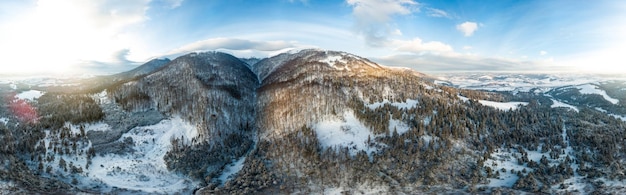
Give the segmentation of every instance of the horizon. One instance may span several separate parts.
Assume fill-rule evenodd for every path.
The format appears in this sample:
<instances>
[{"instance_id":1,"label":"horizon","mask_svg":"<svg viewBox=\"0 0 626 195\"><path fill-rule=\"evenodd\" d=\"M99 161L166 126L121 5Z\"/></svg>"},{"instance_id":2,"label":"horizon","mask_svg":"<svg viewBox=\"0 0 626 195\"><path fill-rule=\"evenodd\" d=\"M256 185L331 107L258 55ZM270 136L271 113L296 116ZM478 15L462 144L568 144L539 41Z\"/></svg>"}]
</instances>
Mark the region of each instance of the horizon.
<instances>
[{"instance_id":1,"label":"horizon","mask_svg":"<svg viewBox=\"0 0 626 195\"><path fill-rule=\"evenodd\" d=\"M220 51L242 58L254 57L264 58L295 49L315 48L348 52L371 60L384 66L407 67L422 73L442 72L553 72L613 74L626 74L626 67L620 53L626 49L626 28L619 26L626 17L626 3L611 1L588 2L584 1L498 1L478 3L467 1L448 2L403 0L356 0L334 1L282 0L266 2L174 0L146 0L117 3L69 0L55 1L38 0L22 1L13 0L0 3L0 50L6 57L0 68L4 74L58 75L69 74L109 74L126 71L155 58L175 58L186 53L202 51Z\"/></svg>"}]
</instances>

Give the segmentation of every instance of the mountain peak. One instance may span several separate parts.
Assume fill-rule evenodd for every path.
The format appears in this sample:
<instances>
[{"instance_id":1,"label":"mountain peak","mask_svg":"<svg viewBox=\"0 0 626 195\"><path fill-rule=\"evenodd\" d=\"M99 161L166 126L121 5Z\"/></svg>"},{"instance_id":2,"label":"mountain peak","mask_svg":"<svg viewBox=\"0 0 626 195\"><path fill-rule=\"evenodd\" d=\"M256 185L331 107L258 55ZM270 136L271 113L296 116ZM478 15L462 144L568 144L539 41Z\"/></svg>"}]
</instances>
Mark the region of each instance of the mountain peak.
<instances>
[{"instance_id":1,"label":"mountain peak","mask_svg":"<svg viewBox=\"0 0 626 195\"><path fill-rule=\"evenodd\" d=\"M258 76L261 81L266 79L276 72L289 71L292 69L314 69L315 71L330 72L338 72L359 73L380 70L384 69L384 67L369 60L346 52L315 49L306 49L295 52L291 52L280 54L276 56L259 61L253 68L253 70Z\"/></svg>"}]
</instances>

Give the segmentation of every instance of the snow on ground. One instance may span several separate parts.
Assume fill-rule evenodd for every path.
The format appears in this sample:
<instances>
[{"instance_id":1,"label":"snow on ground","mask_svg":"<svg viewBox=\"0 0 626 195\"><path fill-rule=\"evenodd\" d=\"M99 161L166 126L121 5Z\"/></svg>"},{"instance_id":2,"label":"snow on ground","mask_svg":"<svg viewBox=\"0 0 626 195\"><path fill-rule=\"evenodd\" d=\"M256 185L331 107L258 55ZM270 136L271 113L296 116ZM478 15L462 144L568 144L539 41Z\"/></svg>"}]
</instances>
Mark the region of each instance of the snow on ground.
<instances>
[{"instance_id":1,"label":"snow on ground","mask_svg":"<svg viewBox=\"0 0 626 195\"><path fill-rule=\"evenodd\" d=\"M565 139L567 138L567 129L564 128L562 132L562 139L566 141L565 152L566 153L559 156L559 160L564 160L569 154L570 159L574 162L570 166L574 172L574 176L569 178L562 182L568 187L564 189L560 189L560 184L555 185L551 188L564 192L566 190L571 192L573 191L584 192L584 190L583 190L587 185L584 181L584 177L578 174L579 173L575 170L578 170L579 166L579 164L575 163L576 161L573 148L571 147L569 139Z\"/></svg>"},{"instance_id":2,"label":"snow on ground","mask_svg":"<svg viewBox=\"0 0 626 195\"><path fill-rule=\"evenodd\" d=\"M477 100L483 105L493 107L500 110L505 111L509 111L507 110L512 109L514 110L518 108L519 105L524 106L528 104L527 102L498 102L483 100Z\"/></svg>"},{"instance_id":3,"label":"snow on ground","mask_svg":"<svg viewBox=\"0 0 626 195\"><path fill-rule=\"evenodd\" d=\"M619 100L611 97L606 93L606 91L599 89L598 86L591 84L586 84L582 85L579 85L575 87L580 90L578 91L582 94L596 94L600 95L606 100L614 104L618 104L619 102Z\"/></svg>"},{"instance_id":4,"label":"snow on ground","mask_svg":"<svg viewBox=\"0 0 626 195\"><path fill-rule=\"evenodd\" d=\"M459 95L456 96L459 98L464 102L466 102L470 100L469 98Z\"/></svg>"},{"instance_id":5,"label":"snow on ground","mask_svg":"<svg viewBox=\"0 0 626 195\"><path fill-rule=\"evenodd\" d=\"M609 114L609 115L621 120L625 122L626 122L626 116L619 115L613 114Z\"/></svg>"},{"instance_id":6,"label":"snow on ground","mask_svg":"<svg viewBox=\"0 0 626 195\"><path fill-rule=\"evenodd\" d=\"M509 111L507 110L512 109L514 110L518 108L520 106L524 106L528 104L528 102L497 102L485 100L478 100L479 103L485 106L489 106L504 111ZM461 100L465 102L469 101L469 98L459 95L457 95Z\"/></svg>"},{"instance_id":7,"label":"snow on ground","mask_svg":"<svg viewBox=\"0 0 626 195\"><path fill-rule=\"evenodd\" d=\"M8 118L0 117L0 123L3 123L5 125L8 123L9 119Z\"/></svg>"},{"instance_id":8,"label":"snow on ground","mask_svg":"<svg viewBox=\"0 0 626 195\"><path fill-rule=\"evenodd\" d=\"M470 73L465 72L463 73L450 73L434 74L438 80L436 83L445 85L450 84L462 88L495 91L529 92L534 89L541 89L542 91L546 91L552 88L567 86L618 79L623 80L618 77L610 77L594 75L572 74L532 74L506 73L502 72Z\"/></svg>"},{"instance_id":9,"label":"snow on ground","mask_svg":"<svg viewBox=\"0 0 626 195\"><path fill-rule=\"evenodd\" d=\"M390 133L393 133L394 129L401 135L409 131L409 126L405 123L399 120L394 119L390 119L389 122L389 127Z\"/></svg>"},{"instance_id":10,"label":"snow on ground","mask_svg":"<svg viewBox=\"0 0 626 195\"><path fill-rule=\"evenodd\" d=\"M489 187L512 187L513 185L519 178L515 173L511 173L510 171L512 168L515 172L524 170L529 171L533 170L523 165L519 165L516 160L512 155L512 153L502 151L491 153L491 158L484 162L485 165L491 167L495 174L496 170L500 174L499 178L489 178ZM501 170L504 169L504 171Z\"/></svg>"},{"instance_id":11,"label":"snow on ground","mask_svg":"<svg viewBox=\"0 0 626 195\"><path fill-rule=\"evenodd\" d=\"M28 91L22 92L17 95L17 98L22 99L30 100L32 101L40 97L44 94L44 92L36 90L30 90Z\"/></svg>"},{"instance_id":12,"label":"snow on ground","mask_svg":"<svg viewBox=\"0 0 626 195\"><path fill-rule=\"evenodd\" d=\"M602 112L610 116L612 116L625 122L626 122L626 116L619 115L610 113L606 110L601 108L595 107L595 111L596 110L600 112Z\"/></svg>"},{"instance_id":13,"label":"snow on ground","mask_svg":"<svg viewBox=\"0 0 626 195\"><path fill-rule=\"evenodd\" d=\"M109 98L108 100L107 92L108 91L104 90L103 91L99 93L94 96L93 95L93 99L97 101L101 104L111 103L110 102Z\"/></svg>"},{"instance_id":14,"label":"snow on ground","mask_svg":"<svg viewBox=\"0 0 626 195\"><path fill-rule=\"evenodd\" d=\"M579 112L579 109L577 107L561 102L554 99L551 99L553 103L551 106L551 108L562 107L569 108L577 112Z\"/></svg>"},{"instance_id":15,"label":"snow on ground","mask_svg":"<svg viewBox=\"0 0 626 195\"><path fill-rule=\"evenodd\" d=\"M83 127L85 132L92 131L106 131L111 129L111 128L108 124L101 122L89 124L76 125L69 122L65 122L65 127L68 127L71 131L72 133L76 134L80 133L80 129L81 125Z\"/></svg>"},{"instance_id":16,"label":"snow on ground","mask_svg":"<svg viewBox=\"0 0 626 195\"><path fill-rule=\"evenodd\" d=\"M384 186L373 186L365 184L361 184L355 188L353 187L350 188L338 187L327 188L323 190L323 194L326 195L332 195L351 194L357 194L370 195L385 194L389 194L389 190L388 187ZM349 192L353 192L354 193L349 193Z\"/></svg>"},{"instance_id":17,"label":"snow on ground","mask_svg":"<svg viewBox=\"0 0 626 195\"><path fill-rule=\"evenodd\" d=\"M226 165L222 173L219 177L219 179L222 184L226 182L227 180L231 179L232 176L240 171L243 167L247 155L245 155L241 157L236 161L230 164Z\"/></svg>"},{"instance_id":18,"label":"snow on ground","mask_svg":"<svg viewBox=\"0 0 626 195\"><path fill-rule=\"evenodd\" d=\"M134 153L122 155L114 154L109 154L102 156L97 156L92 159L93 165L88 171L88 177L99 180L110 186L126 189L134 190L138 190L149 193L172 193L190 190L189 188L198 184L185 177L172 172L168 171L163 157L171 147L171 140L175 138L183 138L183 142L191 143L192 139L198 136L197 129L192 125L184 121L178 117L170 119L166 119L155 125L139 127L134 128L120 138L121 141L128 137L132 138L134 143Z\"/></svg>"},{"instance_id":19,"label":"snow on ground","mask_svg":"<svg viewBox=\"0 0 626 195\"><path fill-rule=\"evenodd\" d=\"M527 173L533 171L533 169L526 166L526 164L520 165L517 159L513 156L521 157L522 154L518 151L514 149L510 149L510 151L506 151L501 148L499 151L492 153L490 158L486 161L484 163L485 166L489 166L494 172L498 171L500 175L498 178L489 178L489 182L488 186L493 187L512 187L513 185L519 178L516 173L525 169ZM543 155L548 155L547 153L543 154L535 150L525 150L528 154L528 159L537 162L540 160ZM511 173L511 169L513 169L515 173Z\"/></svg>"},{"instance_id":20,"label":"snow on ground","mask_svg":"<svg viewBox=\"0 0 626 195\"><path fill-rule=\"evenodd\" d=\"M16 191L19 191L16 184L10 181L4 181L0 180L0 194L17 194Z\"/></svg>"},{"instance_id":21,"label":"snow on ground","mask_svg":"<svg viewBox=\"0 0 626 195\"><path fill-rule=\"evenodd\" d=\"M341 55L329 55L328 57L324 59L319 61L319 62L328 64L330 66L336 69L340 69L335 66L337 62L338 62L342 63L347 64L347 61L343 59L343 56Z\"/></svg>"},{"instance_id":22,"label":"snow on ground","mask_svg":"<svg viewBox=\"0 0 626 195\"><path fill-rule=\"evenodd\" d=\"M376 148L367 146L368 136L373 143L376 135L375 135L362 123L357 119L352 110L348 110L340 117L335 116L335 117L321 121L313 125L313 129L316 131L317 137L321 145L325 148L336 146L343 147L348 147L351 155L356 155L356 153L362 150L370 154L376 150Z\"/></svg>"},{"instance_id":23,"label":"snow on ground","mask_svg":"<svg viewBox=\"0 0 626 195\"><path fill-rule=\"evenodd\" d=\"M386 104L390 104L390 105L399 109L409 109L414 107L418 105L419 101L418 100L406 99L406 101L404 102L390 102L390 101L386 99L381 102L377 102L372 104L366 104L367 107L373 110L374 109L378 108Z\"/></svg>"}]
</instances>

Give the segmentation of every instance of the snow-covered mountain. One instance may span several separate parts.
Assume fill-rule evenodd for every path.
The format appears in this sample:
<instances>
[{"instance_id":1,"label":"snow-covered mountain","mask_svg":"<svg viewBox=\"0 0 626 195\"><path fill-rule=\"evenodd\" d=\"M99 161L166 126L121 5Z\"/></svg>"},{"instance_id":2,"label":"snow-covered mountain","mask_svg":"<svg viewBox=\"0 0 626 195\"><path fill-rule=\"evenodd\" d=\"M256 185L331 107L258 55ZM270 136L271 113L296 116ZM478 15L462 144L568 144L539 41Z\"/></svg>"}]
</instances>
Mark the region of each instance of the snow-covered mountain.
<instances>
[{"instance_id":1,"label":"snow-covered mountain","mask_svg":"<svg viewBox=\"0 0 626 195\"><path fill-rule=\"evenodd\" d=\"M14 81L0 82L0 94L4 97L0 109L0 138L4 144L0 149L0 193L32 192L37 193L165 193L228 194L327 194L350 193L378 194L465 193L592 193L597 192L624 193L626 152L624 142L626 84L622 81L593 80L559 75L495 74L441 75L433 77L408 69L387 67L346 52L312 49L286 53L262 60L237 58L220 52L191 53L172 60L152 61L132 71L108 77L111 82L84 81L81 85L47 87Z\"/></svg>"}]
</instances>

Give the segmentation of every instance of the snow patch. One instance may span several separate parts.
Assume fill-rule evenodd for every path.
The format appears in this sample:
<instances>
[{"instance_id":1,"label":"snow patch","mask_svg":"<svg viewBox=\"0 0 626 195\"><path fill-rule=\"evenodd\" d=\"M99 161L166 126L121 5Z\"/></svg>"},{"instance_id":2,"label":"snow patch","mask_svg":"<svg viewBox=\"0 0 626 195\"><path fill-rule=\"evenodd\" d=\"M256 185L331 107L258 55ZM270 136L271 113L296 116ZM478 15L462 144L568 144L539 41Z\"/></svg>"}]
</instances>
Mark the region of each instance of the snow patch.
<instances>
[{"instance_id":1,"label":"snow patch","mask_svg":"<svg viewBox=\"0 0 626 195\"><path fill-rule=\"evenodd\" d=\"M245 155L241 157L236 161L230 164L226 165L222 173L219 177L219 179L222 184L226 182L228 180L232 178L232 176L239 172L243 167L246 157L246 155Z\"/></svg>"},{"instance_id":2,"label":"snow patch","mask_svg":"<svg viewBox=\"0 0 626 195\"><path fill-rule=\"evenodd\" d=\"M319 61L319 62L328 64L330 66L333 68L337 69L341 69L337 67L336 68L336 63L338 62L342 63L347 64L347 61L343 59L343 56L339 55L331 55L326 58L322 60ZM348 69L347 66L346 69Z\"/></svg>"},{"instance_id":3,"label":"snow patch","mask_svg":"<svg viewBox=\"0 0 626 195\"><path fill-rule=\"evenodd\" d=\"M170 119L166 119L155 125L139 127L134 128L120 138L121 141L129 137L133 139L134 144L133 148L135 151L131 154L120 155L116 154L109 154L102 156L95 156L92 160L92 165L88 171L88 177L101 181L110 186L133 190L138 190L149 193L172 193L191 190L190 188L198 184L185 177L169 171L163 158L172 146L170 141L175 138L183 138L183 141L189 142L198 135L197 129L192 125L184 121L178 117Z\"/></svg>"},{"instance_id":4,"label":"snow patch","mask_svg":"<svg viewBox=\"0 0 626 195\"><path fill-rule=\"evenodd\" d=\"M459 95L456 96L464 102L466 102L470 100L469 98Z\"/></svg>"},{"instance_id":5,"label":"snow patch","mask_svg":"<svg viewBox=\"0 0 626 195\"><path fill-rule=\"evenodd\" d=\"M598 107L595 107L595 111L596 110L600 112L604 113L610 116L612 116L625 122L626 122L626 116L619 115L610 113L606 110Z\"/></svg>"},{"instance_id":6,"label":"snow patch","mask_svg":"<svg viewBox=\"0 0 626 195\"><path fill-rule=\"evenodd\" d=\"M0 119L0 123L4 123L5 126L8 122L10 120L7 118L1 117Z\"/></svg>"},{"instance_id":7,"label":"snow patch","mask_svg":"<svg viewBox=\"0 0 626 195\"><path fill-rule=\"evenodd\" d=\"M89 124L86 124L76 125L66 121L65 126L66 127L70 129L72 133L77 134L81 133L80 129L82 125L84 131L86 132L91 131L107 131L111 129L111 128L108 124L101 122Z\"/></svg>"},{"instance_id":8,"label":"snow patch","mask_svg":"<svg viewBox=\"0 0 626 195\"><path fill-rule=\"evenodd\" d=\"M483 105L493 107L500 110L505 111L509 111L507 110L512 109L514 110L518 108L519 105L524 106L528 104L528 102L498 102L483 100L477 100Z\"/></svg>"},{"instance_id":9,"label":"snow patch","mask_svg":"<svg viewBox=\"0 0 626 195\"><path fill-rule=\"evenodd\" d=\"M485 106L489 106L503 111L507 111L511 109L515 110L516 109L520 106L524 106L528 104L528 102L499 102L484 100L478 100L479 103ZM469 98L459 95L456 96L460 99L462 100L460 101L466 102L470 100Z\"/></svg>"},{"instance_id":10,"label":"snow patch","mask_svg":"<svg viewBox=\"0 0 626 195\"><path fill-rule=\"evenodd\" d=\"M418 100L406 99L406 101L404 102L390 102L390 101L386 99L381 102L377 102L372 104L366 104L367 107L373 110L378 108L386 104L390 104L390 105L399 109L409 109L417 106L419 102Z\"/></svg>"},{"instance_id":11,"label":"snow patch","mask_svg":"<svg viewBox=\"0 0 626 195\"><path fill-rule=\"evenodd\" d=\"M397 133L401 135L409 131L409 126L405 123L399 120L394 119L390 119L389 122L389 132L392 133L393 133L394 129L398 132Z\"/></svg>"},{"instance_id":12,"label":"snow patch","mask_svg":"<svg viewBox=\"0 0 626 195\"><path fill-rule=\"evenodd\" d=\"M369 154L376 151L376 147L368 147L368 138L373 142L376 136L362 123L356 118L352 110L348 110L340 117L336 116L330 119L324 120L319 122L313 126L314 130L316 131L317 137L320 143L324 148L333 147L348 147L351 155L355 155L360 151L364 151Z\"/></svg>"},{"instance_id":13,"label":"snow patch","mask_svg":"<svg viewBox=\"0 0 626 195\"><path fill-rule=\"evenodd\" d=\"M561 102L554 99L551 99L553 103L551 106L551 108L562 107L569 108L577 112L579 112L579 109L577 107Z\"/></svg>"},{"instance_id":14,"label":"snow patch","mask_svg":"<svg viewBox=\"0 0 626 195\"><path fill-rule=\"evenodd\" d=\"M626 122L626 116L619 115L615 114L607 114L610 116L616 117L615 118L623 121Z\"/></svg>"},{"instance_id":15,"label":"snow patch","mask_svg":"<svg viewBox=\"0 0 626 195\"><path fill-rule=\"evenodd\" d=\"M110 101L107 95L108 95L107 91L105 90L103 90L103 91L95 95L94 99L99 101L101 104L105 104L110 103Z\"/></svg>"},{"instance_id":16,"label":"snow patch","mask_svg":"<svg viewBox=\"0 0 626 195\"><path fill-rule=\"evenodd\" d=\"M596 94L600 95L606 100L614 104L618 104L619 102L619 100L611 97L606 93L606 91L599 89L598 86L591 84L586 84L582 85L575 86L577 87L575 88L579 89L579 93L584 94Z\"/></svg>"},{"instance_id":17,"label":"snow patch","mask_svg":"<svg viewBox=\"0 0 626 195\"><path fill-rule=\"evenodd\" d=\"M17 95L16 97L20 99L23 99L32 101L40 97L44 94L44 92L36 90L30 90L28 91L22 92Z\"/></svg>"}]
</instances>

